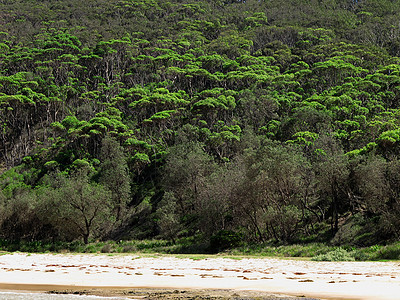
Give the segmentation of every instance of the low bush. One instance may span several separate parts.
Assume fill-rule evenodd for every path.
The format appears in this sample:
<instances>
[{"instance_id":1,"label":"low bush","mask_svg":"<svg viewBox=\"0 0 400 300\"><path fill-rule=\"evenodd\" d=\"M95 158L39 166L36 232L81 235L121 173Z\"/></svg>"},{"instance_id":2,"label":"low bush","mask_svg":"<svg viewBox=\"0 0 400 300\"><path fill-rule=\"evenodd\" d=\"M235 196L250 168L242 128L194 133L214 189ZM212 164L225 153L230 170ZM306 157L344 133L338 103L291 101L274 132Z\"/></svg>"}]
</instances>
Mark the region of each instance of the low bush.
<instances>
[{"instance_id":1,"label":"low bush","mask_svg":"<svg viewBox=\"0 0 400 300\"><path fill-rule=\"evenodd\" d=\"M244 244L240 234L230 231L221 231L212 237L210 244L200 237L188 237L177 240L175 244L169 241L163 240L145 240L113 241L99 241L86 244L80 241L68 242L42 242L38 241L34 242L20 241L0 240L0 251L5 251L12 252L17 251L35 253L51 252L100 253L155 253L178 254L198 254L223 252L228 255L236 255L244 256L249 255L271 257L310 257L315 261L335 261L400 260L400 242L384 246L382 245L376 245L368 247L359 248L349 245L343 245L339 248L322 243L312 243L274 246L274 244Z\"/></svg>"},{"instance_id":2,"label":"low bush","mask_svg":"<svg viewBox=\"0 0 400 300\"><path fill-rule=\"evenodd\" d=\"M225 250L230 248L239 247L242 242L242 237L240 234L233 231L227 230L221 230L216 234L211 237L210 242L210 250L213 252L217 252Z\"/></svg>"},{"instance_id":3,"label":"low bush","mask_svg":"<svg viewBox=\"0 0 400 300\"><path fill-rule=\"evenodd\" d=\"M393 244L381 247L371 255L371 259L374 260L399 260L400 258L400 243L395 243L397 244Z\"/></svg>"},{"instance_id":4,"label":"low bush","mask_svg":"<svg viewBox=\"0 0 400 300\"><path fill-rule=\"evenodd\" d=\"M325 254L321 254L316 256L311 259L314 261L355 261L355 257L353 256L351 252L347 252L344 248L338 248Z\"/></svg>"}]
</instances>

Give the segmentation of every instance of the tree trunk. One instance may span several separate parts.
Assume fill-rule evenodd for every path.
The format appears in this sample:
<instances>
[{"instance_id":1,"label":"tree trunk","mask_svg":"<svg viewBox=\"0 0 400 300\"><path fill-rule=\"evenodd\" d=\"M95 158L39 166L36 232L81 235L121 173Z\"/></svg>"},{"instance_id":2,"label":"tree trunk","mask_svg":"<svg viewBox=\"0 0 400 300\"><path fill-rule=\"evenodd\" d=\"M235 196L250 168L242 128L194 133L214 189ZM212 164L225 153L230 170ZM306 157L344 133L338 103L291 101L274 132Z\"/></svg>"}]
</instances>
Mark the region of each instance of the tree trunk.
<instances>
[{"instance_id":1,"label":"tree trunk","mask_svg":"<svg viewBox=\"0 0 400 300\"><path fill-rule=\"evenodd\" d=\"M88 244L88 242L89 234L83 234L83 236L84 244Z\"/></svg>"}]
</instances>

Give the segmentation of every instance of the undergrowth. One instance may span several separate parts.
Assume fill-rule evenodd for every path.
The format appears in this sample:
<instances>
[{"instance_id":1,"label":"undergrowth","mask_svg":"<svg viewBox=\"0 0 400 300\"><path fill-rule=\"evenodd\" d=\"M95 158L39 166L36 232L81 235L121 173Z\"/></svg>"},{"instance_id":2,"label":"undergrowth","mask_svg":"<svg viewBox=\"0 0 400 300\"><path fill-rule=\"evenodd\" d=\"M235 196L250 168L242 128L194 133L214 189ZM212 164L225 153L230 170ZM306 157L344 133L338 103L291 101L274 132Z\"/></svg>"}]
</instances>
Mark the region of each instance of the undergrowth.
<instances>
[{"instance_id":1,"label":"undergrowth","mask_svg":"<svg viewBox=\"0 0 400 300\"><path fill-rule=\"evenodd\" d=\"M196 238L185 238L179 240L175 243L165 240L158 239L150 240L110 241L96 241L86 244L80 241L68 242L57 242L49 243L35 241L35 242L0 240L0 251L13 252L17 251L31 253L44 253L48 252L61 253L145 253L153 254L155 253L164 254L207 254L214 253L207 243L201 241L197 241ZM310 258L315 261L368 261L391 260L400 260L400 242L387 245L377 245L359 248L345 245L340 247L330 245L323 243L314 243L273 246L275 245L261 244L244 245L232 249L231 248L215 254L227 256L249 256L272 257L291 257Z\"/></svg>"}]
</instances>

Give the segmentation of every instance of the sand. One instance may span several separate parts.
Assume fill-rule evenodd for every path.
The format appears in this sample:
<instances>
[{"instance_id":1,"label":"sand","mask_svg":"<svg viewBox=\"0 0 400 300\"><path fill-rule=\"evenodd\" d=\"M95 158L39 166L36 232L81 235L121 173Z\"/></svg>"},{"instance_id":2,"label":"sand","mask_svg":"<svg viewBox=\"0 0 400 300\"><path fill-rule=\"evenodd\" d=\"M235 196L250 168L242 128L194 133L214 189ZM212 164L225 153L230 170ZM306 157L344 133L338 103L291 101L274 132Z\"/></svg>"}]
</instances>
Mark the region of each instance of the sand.
<instances>
[{"instance_id":1,"label":"sand","mask_svg":"<svg viewBox=\"0 0 400 300\"><path fill-rule=\"evenodd\" d=\"M14 253L0 255L0 290L73 291L103 291L96 294L109 293L130 296L138 298L138 291L148 290L148 293L140 294L144 297L158 290L166 293L160 298L167 298L167 294L185 293L189 291L197 291L203 295L211 294L211 291L220 291L219 296L240 295L284 295L314 297L320 299L383 299L392 300L400 298L400 262L318 262L293 260L244 258L240 259L222 258L217 256L200 259L180 258L169 256L142 257L134 255L80 254L34 254Z\"/></svg>"}]
</instances>

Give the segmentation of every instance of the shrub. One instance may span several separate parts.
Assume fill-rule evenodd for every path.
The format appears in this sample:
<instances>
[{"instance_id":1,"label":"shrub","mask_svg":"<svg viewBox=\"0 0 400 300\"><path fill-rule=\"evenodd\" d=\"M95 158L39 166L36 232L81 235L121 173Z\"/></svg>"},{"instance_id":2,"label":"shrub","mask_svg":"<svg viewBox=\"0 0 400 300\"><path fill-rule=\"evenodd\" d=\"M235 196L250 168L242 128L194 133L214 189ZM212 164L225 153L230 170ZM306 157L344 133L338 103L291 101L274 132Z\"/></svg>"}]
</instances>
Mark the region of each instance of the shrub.
<instances>
[{"instance_id":1,"label":"shrub","mask_svg":"<svg viewBox=\"0 0 400 300\"><path fill-rule=\"evenodd\" d=\"M325 254L321 254L312 258L313 261L354 261L355 259L353 255L342 248L338 248Z\"/></svg>"},{"instance_id":2,"label":"shrub","mask_svg":"<svg viewBox=\"0 0 400 300\"><path fill-rule=\"evenodd\" d=\"M366 251L363 251L363 249L358 249L352 252L352 256L354 257L356 261L366 261L371 259L370 253L369 255Z\"/></svg>"},{"instance_id":3,"label":"shrub","mask_svg":"<svg viewBox=\"0 0 400 300\"><path fill-rule=\"evenodd\" d=\"M108 244L105 244L101 249L101 253L109 253L113 252L113 248L112 245Z\"/></svg>"},{"instance_id":4,"label":"shrub","mask_svg":"<svg viewBox=\"0 0 400 300\"><path fill-rule=\"evenodd\" d=\"M133 253L138 251L136 247L133 245L124 245L122 249L122 252L125 253Z\"/></svg>"},{"instance_id":5,"label":"shrub","mask_svg":"<svg viewBox=\"0 0 400 300\"><path fill-rule=\"evenodd\" d=\"M396 260L400 259L400 245L399 243L395 243L397 244L388 245L381 248L373 255L372 259L379 260L383 259Z\"/></svg>"},{"instance_id":6,"label":"shrub","mask_svg":"<svg viewBox=\"0 0 400 300\"><path fill-rule=\"evenodd\" d=\"M96 245L92 244L88 244L85 248L84 253L96 253L97 251Z\"/></svg>"},{"instance_id":7,"label":"shrub","mask_svg":"<svg viewBox=\"0 0 400 300\"><path fill-rule=\"evenodd\" d=\"M210 242L210 250L214 252L216 252L224 250L231 248L240 246L241 242L242 242L242 238L241 234L228 230L221 230L216 234L211 237Z\"/></svg>"}]
</instances>

